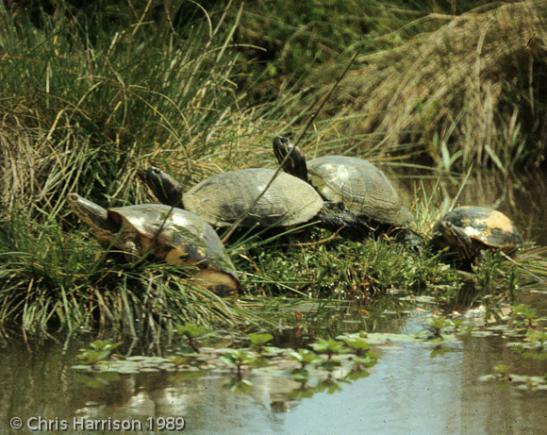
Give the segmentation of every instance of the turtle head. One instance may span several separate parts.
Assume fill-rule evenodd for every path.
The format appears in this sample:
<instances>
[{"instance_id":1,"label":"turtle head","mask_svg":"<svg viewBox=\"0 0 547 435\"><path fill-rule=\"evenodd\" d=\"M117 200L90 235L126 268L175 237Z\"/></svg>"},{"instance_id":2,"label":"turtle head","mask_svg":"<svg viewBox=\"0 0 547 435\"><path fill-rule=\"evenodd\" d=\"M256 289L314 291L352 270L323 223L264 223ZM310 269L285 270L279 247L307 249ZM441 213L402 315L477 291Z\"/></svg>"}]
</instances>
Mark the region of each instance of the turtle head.
<instances>
[{"instance_id":1,"label":"turtle head","mask_svg":"<svg viewBox=\"0 0 547 435\"><path fill-rule=\"evenodd\" d=\"M306 161L304 154L297 146L293 145L289 137L287 136L278 136L273 139L273 151L280 165L284 171L301 179L308 182L308 173Z\"/></svg>"},{"instance_id":2,"label":"turtle head","mask_svg":"<svg viewBox=\"0 0 547 435\"><path fill-rule=\"evenodd\" d=\"M463 229L455 225L451 222L447 220L443 220L437 224L434 230L434 237L430 243L437 251L443 248L447 248L461 257L471 261L477 254L473 241Z\"/></svg>"},{"instance_id":3,"label":"turtle head","mask_svg":"<svg viewBox=\"0 0 547 435\"><path fill-rule=\"evenodd\" d=\"M120 220L116 218L116 215L108 213L106 209L91 201L86 199L75 193L70 193L68 196L68 204L74 213L91 228L91 232L103 243L109 243L115 234L120 230L121 224Z\"/></svg>"},{"instance_id":4,"label":"turtle head","mask_svg":"<svg viewBox=\"0 0 547 435\"><path fill-rule=\"evenodd\" d=\"M235 273L224 271L220 271L212 269L202 269L195 278L197 282L212 291L219 296L225 297L226 296L236 296L241 293L241 287L239 279Z\"/></svg>"},{"instance_id":5,"label":"turtle head","mask_svg":"<svg viewBox=\"0 0 547 435\"><path fill-rule=\"evenodd\" d=\"M161 203L175 207L183 208L182 199L182 187L180 183L176 181L173 177L156 167L151 166L147 169L138 171L138 176L145 185L148 186L156 197Z\"/></svg>"},{"instance_id":6,"label":"turtle head","mask_svg":"<svg viewBox=\"0 0 547 435\"><path fill-rule=\"evenodd\" d=\"M211 256L206 247L191 243L186 243L182 242L177 244L165 255L165 260L168 264L184 266L197 266L199 271L193 279L197 284L212 291L219 296L225 296L236 295L241 292L241 284L233 266L229 258L220 256Z\"/></svg>"}]
</instances>

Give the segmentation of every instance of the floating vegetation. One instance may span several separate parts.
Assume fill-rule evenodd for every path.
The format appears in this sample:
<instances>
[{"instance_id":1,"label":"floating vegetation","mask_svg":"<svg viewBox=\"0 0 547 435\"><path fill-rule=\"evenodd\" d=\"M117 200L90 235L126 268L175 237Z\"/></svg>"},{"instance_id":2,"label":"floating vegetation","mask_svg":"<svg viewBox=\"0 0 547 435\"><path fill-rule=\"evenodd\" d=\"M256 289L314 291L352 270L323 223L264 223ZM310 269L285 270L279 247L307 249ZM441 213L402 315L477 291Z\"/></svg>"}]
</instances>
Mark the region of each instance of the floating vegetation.
<instances>
[{"instance_id":1,"label":"floating vegetation","mask_svg":"<svg viewBox=\"0 0 547 435\"><path fill-rule=\"evenodd\" d=\"M308 343L306 347L289 347L279 348L268 344L276 338L266 333L252 333L244 337L232 337L235 344L225 347L227 338L195 329L192 325L187 325L183 330L192 335L201 336L204 343L200 344L198 352L193 351L190 345L187 351L180 351L173 355L157 356L143 356L139 355L125 356L112 352L107 356L106 352L116 349L116 344L106 341L92 342L88 349L81 349L80 356L95 350L105 350L102 359L85 360L78 356L79 363L71 368L77 372L77 378L85 385L94 388L100 388L119 380L121 376L130 376L149 373L162 373L168 376L201 376L223 379L222 385L233 393L250 394L254 391L254 382L259 379L283 380L280 385L288 400L297 400L311 396L318 392L334 393L340 390L342 385L368 376L380 359L384 350L408 346L421 346L426 351L431 350L432 354L460 348L461 344L453 335L447 334L442 344L436 343L425 335L413 335L386 333L366 333L362 331L342 334L332 338L318 338Z\"/></svg>"},{"instance_id":2,"label":"floating vegetation","mask_svg":"<svg viewBox=\"0 0 547 435\"><path fill-rule=\"evenodd\" d=\"M109 340L96 340L90 344L89 348L85 349L81 349L77 357L79 361L83 364L94 366L98 363L107 360L111 355L114 350L119 347L120 343L114 343Z\"/></svg>"},{"instance_id":3,"label":"floating vegetation","mask_svg":"<svg viewBox=\"0 0 547 435\"><path fill-rule=\"evenodd\" d=\"M200 337L205 336L209 331L207 328L200 325L192 324L185 324L176 326L176 332L180 335L184 336L187 340L189 345L193 351L199 353L199 349L196 340Z\"/></svg>"},{"instance_id":4,"label":"floating vegetation","mask_svg":"<svg viewBox=\"0 0 547 435\"><path fill-rule=\"evenodd\" d=\"M125 374L154 371L181 371L212 370L226 373L234 370L239 378L245 370L253 370L266 367L270 369L275 368L286 373L301 374L309 369L332 371L335 367L348 366L364 369L372 367L378 361L378 353L372 350L371 344L377 347L408 343L428 343L423 338L401 334L366 333L359 332L340 335L335 338L318 339L310 344L310 348L281 348L263 345L274 338L269 334L249 334L250 348L200 347L199 352L189 352L168 356L123 356L112 352L120 345L107 340L99 340L91 343L89 348L81 349L77 357L80 363L71 367L75 370L89 372L116 372Z\"/></svg>"},{"instance_id":5,"label":"floating vegetation","mask_svg":"<svg viewBox=\"0 0 547 435\"><path fill-rule=\"evenodd\" d=\"M494 374L489 374L479 377L479 381L484 382L497 382L501 384L509 384L514 385L516 389L527 391L547 391L547 374L543 376L534 376L511 373L512 368L508 365L504 364L498 364L493 368Z\"/></svg>"}]
</instances>

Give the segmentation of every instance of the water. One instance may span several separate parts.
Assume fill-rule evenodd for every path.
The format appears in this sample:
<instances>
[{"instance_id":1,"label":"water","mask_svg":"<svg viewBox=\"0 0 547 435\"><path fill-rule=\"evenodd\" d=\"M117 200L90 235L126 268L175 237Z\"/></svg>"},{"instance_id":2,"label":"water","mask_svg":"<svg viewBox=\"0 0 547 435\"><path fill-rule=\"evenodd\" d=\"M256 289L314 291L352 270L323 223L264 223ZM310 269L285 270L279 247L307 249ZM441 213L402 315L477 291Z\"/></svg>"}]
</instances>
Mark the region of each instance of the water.
<instances>
[{"instance_id":1,"label":"water","mask_svg":"<svg viewBox=\"0 0 547 435\"><path fill-rule=\"evenodd\" d=\"M0 425L0 433L9 433L6 417L18 416L25 420L33 416L71 420L72 416L85 416L90 419L165 416L185 416L187 433L205 434L210 433L296 433L303 434L358 433L422 434L427 433L505 433L541 434L547 426L547 393L543 391L521 391L510 385L477 382L478 377L491 372L493 366L501 362L509 363L518 373L541 374L545 372L545 363L524 360L504 346L501 339L496 337L481 338L465 337L450 347L448 352L434 356L430 349L419 344L409 343L380 346L380 361L371 370L369 376L352 382L339 384L340 390L335 393L319 392L306 399L299 400L292 398L300 385L286 377L261 374L247 376L253 384L249 392L233 393L225 385L230 376L210 373L144 373L136 375L85 375L70 369L77 346L71 346L65 354L60 344L39 348L30 354L19 347L8 348L0 374L0 414L4 420ZM417 313L409 318L400 332L412 333L421 328L423 314Z\"/></svg>"},{"instance_id":2,"label":"water","mask_svg":"<svg viewBox=\"0 0 547 435\"><path fill-rule=\"evenodd\" d=\"M504 383L480 383L477 378L491 372L496 364L507 363L515 373L543 376L547 371L547 362L525 359L508 348L500 336L481 337L463 336L452 343L444 353L437 353L420 343L409 342L379 346L380 358L368 376L346 383L340 381L334 391L308 391L309 398L299 384L288 377L257 370L245 376L253 384L246 392L235 392L226 386L230 375L215 373L143 373L135 375L84 374L71 370L80 342L32 344L30 351L19 343L13 343L1 349L2 361L0 368L0 433L32 433L28 430L12 431L9 426L10 418L17 416L25 423L33 416L48 419L52 433L76 433L73 417L85 417L94 421L108 417L122 419L170 416L184 416L186 424L185 432L194 434L225 433L259 434L276 433L320 434L343 433L431 434L450 433L541 434L547 429L547 391L525 391ZM511 187L493 178L476 179L462 193L460 203L496 206L511 215L526 235L539 243L547 241L546 212L543 207L547 183L545 174L535 174ZM375 325L376 330L412 334L423 328L427 311L413 307L405 317L384 315ZM544 293L525 292L521 298L545 314L547 310ZM459 183L446 182L441 186L447 194L454 195ZM155 433L144 431L116 431L116 433ZM70 429L64 432L59 428L65 421ZM110 433L99 430L78 433ZM546 287L536 287L536 291L545 291Z\"/></svg>"}]
</instances>

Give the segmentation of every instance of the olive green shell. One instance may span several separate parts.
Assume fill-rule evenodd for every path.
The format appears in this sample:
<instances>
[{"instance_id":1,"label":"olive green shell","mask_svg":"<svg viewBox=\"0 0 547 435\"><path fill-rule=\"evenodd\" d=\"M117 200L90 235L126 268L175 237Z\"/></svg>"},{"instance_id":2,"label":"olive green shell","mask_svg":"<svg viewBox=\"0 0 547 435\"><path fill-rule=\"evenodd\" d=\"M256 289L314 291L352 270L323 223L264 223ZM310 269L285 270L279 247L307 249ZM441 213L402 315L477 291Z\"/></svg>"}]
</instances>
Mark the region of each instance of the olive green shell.
<instances>
[{"instance_id":1,"label":"olive green shell","mask_svg":"<svg viewBox=\"0 0 547 435\"><path fill-rule=\"evenodd\" d=\"M433 233L442 235L443 229L446 222L463 231L472 241L479 242L487 247L492 248L499 249L506 252L512 252L522 244L522 238L514 224L506 215L496 210L486 207L466 206L454 209L443 216L433 229Z\"/></svg>"},{"instance_id":2,"label":"olive green shell","mask_svg":"<svg viewBox=\"0 0 547 435\"><path fill-rule=\"evenodd\" d=\"M210 223L217 227L229 226L244 216L240 224L244 227L251 227L257 225L262 227L275 226L289 226L307 222L317 215L325 203L314 188L298 178L286 173L264 168L256 168L228 172L213 176L199 183L183 195L183 202L184 208L198 214Z\"/></svg>"},{"instance_id":3,"label":"olive green shell","mask_svg":"<svg viewBox=\"0 0 547 435\"><path fill-rule=\"evenodd\" d=\"M412 216L408 209L404 207L397 191L390 181L382 171L368 161L359 158L343 156L324 156L307 161L308 175L311 183L326 200L342 204L351 212L358 216L364 216L379 222L400 225L408 223L412 220Z\"/></svg>"},{"instance_id":4,"label":"olive green shell","mask_svg":"<svg viewBox=\"0 0 547 435\"><path fill-rule=\"evenodd\" d=\"M116 208L111 208L107 210L110 217L118 221L121 225L120 231L116 234L122 235L123 239L135 242L138 253L143 254L148 250L156 256L170 264L177 265L183 264L196 265L202 268L212 268L228 273L235 277L235 269L223 246L222 242L213 228L202 218L191 212L160 204L145 204Z\"/></svg>"}]
</instances>

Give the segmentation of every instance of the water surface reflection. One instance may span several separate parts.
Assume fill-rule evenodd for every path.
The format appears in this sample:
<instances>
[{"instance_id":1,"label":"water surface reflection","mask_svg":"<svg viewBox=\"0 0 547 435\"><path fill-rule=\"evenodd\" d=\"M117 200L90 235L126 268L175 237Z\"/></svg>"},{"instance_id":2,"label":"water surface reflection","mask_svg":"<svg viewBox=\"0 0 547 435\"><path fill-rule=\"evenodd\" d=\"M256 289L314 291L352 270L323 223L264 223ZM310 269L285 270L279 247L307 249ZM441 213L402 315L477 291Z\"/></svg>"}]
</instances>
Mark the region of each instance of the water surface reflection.
<instances>
[{"instance_id":1,"label":"water surface reflection","mask_svg":"<svg viewBox=\"0 0 547 435\"><path fill-rule=\"evenodd\" d=\"M543 375L547 368L545 362L524 360L505 346L499 337L483 338L464 336L444 353L432 353L431 348L415 343L394 343L380 347L381 358L367 376L349 383L339 382L331 395L326 388L306 395L301 384L285 376L258 371L247 376L253 385L244 392L227 388L228 374L200 372L144 373L135 375L99 374L82 374L71 370L76 345L63 352L62 346L49 344L36 349L30 354L21 348L11 347L2 351L6 357L0 371L0 433L8 433L8 418L12 416L28 417L35 416L66 418L81 416L92 418L114 418L162 416L185 416L188 433L312 433L316 434L343 433L542 433L547 424L547 391L520 391L511 386L493 383L478 383L478 377L491 372L494 365L504 362L512 366L516 372ZM423 312L407 318L400 332L413 333L423 326Z\"/></svg>"}]
</instances>

